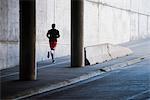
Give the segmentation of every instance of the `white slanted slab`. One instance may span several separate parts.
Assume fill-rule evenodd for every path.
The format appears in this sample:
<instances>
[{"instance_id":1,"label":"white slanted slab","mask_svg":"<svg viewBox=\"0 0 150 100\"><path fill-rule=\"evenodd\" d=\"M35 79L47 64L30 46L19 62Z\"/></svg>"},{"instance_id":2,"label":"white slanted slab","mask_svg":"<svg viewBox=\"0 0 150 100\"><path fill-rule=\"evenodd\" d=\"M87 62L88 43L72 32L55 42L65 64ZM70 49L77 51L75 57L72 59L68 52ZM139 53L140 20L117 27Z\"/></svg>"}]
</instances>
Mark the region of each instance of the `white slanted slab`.
<instances>
[{"instance_id":1,"label":"white slanted slab","mask_svg":"<svg viewBox=\"0 0 150 100\"><path fill-rule=\"evenodd\" d=\"M106 61L120 57L126 56L133 53L132 50L131 50L128 48L117 45L113 45L108 43L104 44L103 44L91 46L85 47L85 59L86 65L90 65L98 63L102 63L102 62Z\"/></svg>"}]
</instances>

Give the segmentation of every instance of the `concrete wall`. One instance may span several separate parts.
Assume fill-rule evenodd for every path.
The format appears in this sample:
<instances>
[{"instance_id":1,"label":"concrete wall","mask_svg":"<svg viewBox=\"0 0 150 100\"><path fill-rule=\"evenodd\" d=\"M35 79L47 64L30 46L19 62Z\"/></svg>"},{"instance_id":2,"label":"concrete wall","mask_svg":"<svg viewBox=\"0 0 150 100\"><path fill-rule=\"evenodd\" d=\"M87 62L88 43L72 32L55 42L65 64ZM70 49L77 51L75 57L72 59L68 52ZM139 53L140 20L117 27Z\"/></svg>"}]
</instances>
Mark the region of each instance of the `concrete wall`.
<instances>
[{"instance_id":1,"label":"concrete wall","mask_svg":"<svg viewBox=\"0 0 150 100\"><path fill-rule=\"evenodd\" d=\"M59 30L60 34L60 38L58 39L58 43L55 54L55 57L66 56L70 54L70 20L71 16L70 15L70 5L71 1L69 0L37 0L37 61L47 60L47 52L50 50L49 45L49 41L46 36L47 31L50 29L51 29L51 24L55 23L56 24L56 28Z\"/></svg>"},{"instance_id":2,"label":"concrete wall","mask_svg":"<svg viewBox=\"0 0 150 100\"><path fill-rule=\"evenodd\" d=\"M85 25L84 27L85 31L85 43L84 41L85 46L87 46L104 43L110 43L117 44L130 41L139 39L146 38L150 37L150 31L149 33L150 27L150 22L149 24L150 14L150 1L148 0L85 0Z\"/></svg>"},{"instance_id":3,"label":"concrete wall","mask_svg":"<svg viewBox=\"0 0 150 100\"><path fill-rule=\"evenodd\" d=\"M48 39L46 38L46 34L49 29L51 28L51 24L54 23L56 23L56 28L59 29L61 37L59 38L58 42L58 46L56 50L56 57L65 56L70 54L70 2L71 4L70 0L65 0L66 3L64 3L64 0L36 0L36 33L36 57L37 61L47 60L47 51L50 50L49 45ZM19 0L0 0L0 56L0 69L4 69L7 68L12 67L19 64ZM54 15L55 13L55 17Z\"/></svg>"},{"instance_id":4,"label":"concrete wall","mask_svg":"<svg viewBox=\"0 0 150 100\"><path fill-rule=\"evenodd\" d=\"M8 68L8 67L17 65L19 62L19 45L18 47L19 43L19 0L0 0L0 69Z\"/></svg>"},{"instance_id":5,"label":"concrete wall","mask_svg":"<svg viewBox=\"0 0 150 100\"><path fill-rule=\"evenodd\" d=\"M87 46L99 44L108 42L111 43L116 44L138 39L150 37L150 0L85 0L84 21L84 45ZM72 0L36 0L36 9L37 9L36 13L37 17L36 24L36 29L37 35L36 40L36 55L37 61L47 60L47 52L49 49L48 39L46 38L46 34L52 23L56 23L56 28L59 29L61 37L58 40L58 45L56 49L56 57L70 55L70 24L71 26L70 19L71 9L70 5ZM19 0L0 0L0 69L3 69L17 65L18 65L19 61Z\"/></svg>"}]
</instances>

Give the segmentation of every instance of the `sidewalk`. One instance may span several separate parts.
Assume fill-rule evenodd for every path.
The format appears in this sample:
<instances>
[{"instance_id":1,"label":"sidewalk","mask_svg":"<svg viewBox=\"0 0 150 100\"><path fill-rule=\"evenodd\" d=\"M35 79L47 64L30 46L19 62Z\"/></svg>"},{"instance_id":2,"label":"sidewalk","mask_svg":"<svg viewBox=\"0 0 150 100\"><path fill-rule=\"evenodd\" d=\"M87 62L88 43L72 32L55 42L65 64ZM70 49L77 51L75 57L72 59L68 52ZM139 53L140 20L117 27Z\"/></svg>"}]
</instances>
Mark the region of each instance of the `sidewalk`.
<instances>
[{"instance_id":1,"label":"sidewalk","mask_svg":"<svg viewBox=\"0 0 150 100\"><path fill-rule=\"evenodd\" d=\"M110 69L114 70L116 68L125 67L130 65L136 63L140 62L144 60L144 57L149 57L150 53L150 39L149 41L147 40L143 41L142 39L142 42L138 41L134 43L129 44L131 43L122 44L132 49L134 53L132 55L116 59L100 64L78 68L72 68L70 67L70 63L69 56L67 57L61 58L57 58L57 62L54 64L50 64L47 61L39 63L38 72L38 76L36 81L19 81L18 74L17 70L13 70L15 74L8 73L11 75L5 77L1 77L1 98L4 99L19 99L33 95L44 92L52 90L59 88L76 83L102 74L108 71L112 71L108 69ZM6 72L2 72L2 76L4 74L10 71L4 71Z\"/></svg>"}]
</instances>

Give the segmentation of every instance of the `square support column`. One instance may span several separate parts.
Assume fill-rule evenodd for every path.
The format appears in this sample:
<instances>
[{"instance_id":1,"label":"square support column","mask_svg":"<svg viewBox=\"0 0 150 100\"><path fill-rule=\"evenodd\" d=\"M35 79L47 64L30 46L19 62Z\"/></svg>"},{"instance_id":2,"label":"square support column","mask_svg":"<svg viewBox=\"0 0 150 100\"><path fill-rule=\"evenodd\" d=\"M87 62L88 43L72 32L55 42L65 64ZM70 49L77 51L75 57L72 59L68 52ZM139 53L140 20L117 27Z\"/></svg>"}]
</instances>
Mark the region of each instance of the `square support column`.
<instances>
[{"instance_id":1,"label":"square support column","mask_svg":"<svg viewBox=\"0 0 150 100\"><path fill-rule=\"evenodd\" d=\"M20 0L20 80L36 80L36 75L37 71L36 64L36 59L35 55L36 53L35 51L36 47L36 15L35 17L36 13L35 14L36 10L36 0Z\"/></svg>"},{"instance_id":2,"label":"square support column","mask_svg":"<svg viewBox=\"0 0 150 100\"><path fill-rule=\"evenodd\" d=\"M71 66L74 67L79 67L84 66L84 48L83 46L84 42L83 35L84 37L83 30L83 26L84 10L84 0L71 0Z\"/></svg>"}]
</instances>

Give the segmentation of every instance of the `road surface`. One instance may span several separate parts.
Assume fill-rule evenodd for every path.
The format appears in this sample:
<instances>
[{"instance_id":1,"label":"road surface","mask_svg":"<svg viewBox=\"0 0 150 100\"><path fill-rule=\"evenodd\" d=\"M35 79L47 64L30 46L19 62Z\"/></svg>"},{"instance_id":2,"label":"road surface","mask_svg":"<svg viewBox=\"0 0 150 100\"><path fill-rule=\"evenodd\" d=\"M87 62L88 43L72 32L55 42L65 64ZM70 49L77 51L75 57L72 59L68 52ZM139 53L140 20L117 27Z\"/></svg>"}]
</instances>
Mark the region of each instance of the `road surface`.
<instances>
[{"instance_id":1,"label":"road surface","mask_svg":"<svg viewBox=\"0 0 150 100\"><path fill-rule=\"evenodd\" d=\"M27 99L36 99L41 100L39 99L60 100L150 100L150 58L148 58L144 61L136 64L123 69L120 69L110 72L107 73L102 76L99 76L93 79L71 86L67 88L61 89L57 91L53 92L50 92L44 93Z\"/></svg>"}]
</instances>

